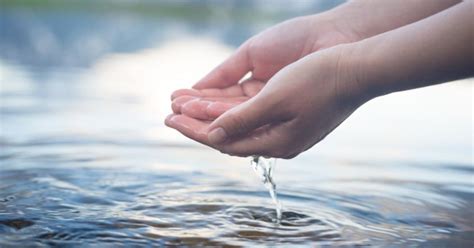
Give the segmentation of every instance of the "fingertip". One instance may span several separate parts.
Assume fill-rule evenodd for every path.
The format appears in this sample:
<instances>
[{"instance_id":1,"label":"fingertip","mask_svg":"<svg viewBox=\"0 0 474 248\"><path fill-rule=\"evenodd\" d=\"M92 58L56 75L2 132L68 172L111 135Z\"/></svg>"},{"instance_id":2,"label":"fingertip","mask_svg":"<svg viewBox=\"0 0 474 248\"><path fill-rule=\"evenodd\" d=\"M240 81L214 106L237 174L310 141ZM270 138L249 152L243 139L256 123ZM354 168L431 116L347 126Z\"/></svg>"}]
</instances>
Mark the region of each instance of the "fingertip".
<instances>
[{"instance_id":1,"label":"fingertip","mask_svg":"<svg viewBox=\"0 0 474 248\"><path fill-rule=\"evenodd\" d=\"M186 95L182 96L180 96L176 98L172 101L171 107L174 113L181 113L181 109L184 104L192 100L198 99L198 97Z\"/></svg>"},{"instance_id":2,"label":"fingertip","mask_svg":"<svg viewBox=\"0 0 474 248\"><path fill-rule=\"evenodd\" d=\"M178 114L182 111L180 111L181 107L181 105L177 103L174 100L171 104L171 108L173 112L174 113Z\"/></svg>"},{"instance_id":3,"label":"fingertip","mask_svg":"<svg viewBox=\"0 0 474 248\"><path fill-rule=\"evenodd\" d=\"M176 115L171 117L169 122L172 127L187 137L204 144L207 144L207 128L209 124L208 122L200 120L184 115Z\"/></svg>"},{"instance_id":4,"label":"fingertip","mask_svg":"<svg viewBox=\"0 0 474 248\"><path fill-rule=\"evenodd\" d=\"M200 90L204 87L202 87L200 82L196 83L196 84L192 86L192 89L196 90Z\"/></svg>"},{"instance_id":5,"label":"fingertip","mask_svg":"<svg viewBox=\"0 0 474 248\"><path fill-rule=\"evenodd\" d=\"M164 124L169 127L172 127L172 118L176 115L174 114L169 114L166 118L165 117Z\"/></svg>"},{"instance_id":6,"label":"fingertip","mask_svg":"<svg viewBox=\"0 0 474 248\"><path fill-rule=\"evenodd\" d=\"M197 97L201 95L199 91L195 89L179 89L175 91L171 94L171 100L173 100L181 96L193 96Z\"/></svg>"},{"instance_id":7,"label":"fingertip","mask_svg":"<svg viewBox=\"0 0 474 248\"><path fill-rule=\"evenodd\" d=\"M214 78L213 80L215 68L214 70L210 72L202 78L196 83L192 86L192 89L200 91L198 90L200 90L208 88L215 88L213 85L217 84L216 83Z\"/></svg>"},{"instance_id":8,"label":"fingertip","mask_svg":"<svg viewBox=\"0 0 474 248\"><path fill-rule=\"evenodd\" d=\"M195 99L187 102L181 106L181 113L190 117L191 117L203 120L208 120L209 118L207 114L207 107L212 103L209 101L197 99Z\"/></svg>"}]
</instances>

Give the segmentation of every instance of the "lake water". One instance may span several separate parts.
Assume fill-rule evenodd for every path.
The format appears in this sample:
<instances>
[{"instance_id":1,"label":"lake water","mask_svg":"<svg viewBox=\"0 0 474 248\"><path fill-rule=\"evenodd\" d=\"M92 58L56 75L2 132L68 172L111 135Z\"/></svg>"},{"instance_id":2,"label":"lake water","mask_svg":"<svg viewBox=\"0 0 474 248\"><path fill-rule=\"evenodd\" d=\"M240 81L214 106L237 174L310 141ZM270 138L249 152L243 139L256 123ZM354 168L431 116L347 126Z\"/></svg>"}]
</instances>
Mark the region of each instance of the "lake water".
<instances>
[{"instance_id":1,"label":"lake water","mask_svg":"<svg viewBox=\"0 0 474 248\"><path fill-rule=\"evenodd\" d=\"M165 2L147 8L119 5L109 9L101 5L28 5L29 1L21 1L21 6L6 5L1 9L0 73L0 247L64 245L131 246L170 245L193 246L372 246L411 247L474 247L474 237L473 94L473 81L467 80L391 95L367 103L323 141L307 152L291 160L278 160L273 174L283 211L281 223L275 223L275 209L267 190L253 171L249 159L229 157L188 140L164 125L163 120L170 111L169 95L175 88L188 87L232 52L239 43L262 29L290 16L324 10L336 2L319 4L300 1L287 7L267 9L260 1L217 5L175 5Z\"/></svg>"}]
</instances>

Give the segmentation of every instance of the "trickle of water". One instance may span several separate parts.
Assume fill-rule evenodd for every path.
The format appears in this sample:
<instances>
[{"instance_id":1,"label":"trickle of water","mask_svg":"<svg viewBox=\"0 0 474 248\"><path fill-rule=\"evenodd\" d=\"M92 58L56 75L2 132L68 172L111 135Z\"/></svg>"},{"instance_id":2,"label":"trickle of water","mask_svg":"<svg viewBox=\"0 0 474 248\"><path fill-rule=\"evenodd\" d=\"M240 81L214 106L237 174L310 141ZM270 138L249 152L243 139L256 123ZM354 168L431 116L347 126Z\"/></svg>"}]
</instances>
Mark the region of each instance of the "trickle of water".
<instances>
[{"instance_id":1,"label":"trickle of water","mask_svg":"<svg viewBox=\"0 0 474 248\"><path fill-rule=\"evenodd\" d=\"M272 158L264 158L260 156L253 156L251 162L253 169L257 175L262 181L264 185L268 190L273 201L275 205L276 213L276 222L279 223L281 219L282 215L282 208L280 203L278 200L276 192L276 185L273 179L273 173L276 161L276 159Z\"/></svg>"}]
</instances>

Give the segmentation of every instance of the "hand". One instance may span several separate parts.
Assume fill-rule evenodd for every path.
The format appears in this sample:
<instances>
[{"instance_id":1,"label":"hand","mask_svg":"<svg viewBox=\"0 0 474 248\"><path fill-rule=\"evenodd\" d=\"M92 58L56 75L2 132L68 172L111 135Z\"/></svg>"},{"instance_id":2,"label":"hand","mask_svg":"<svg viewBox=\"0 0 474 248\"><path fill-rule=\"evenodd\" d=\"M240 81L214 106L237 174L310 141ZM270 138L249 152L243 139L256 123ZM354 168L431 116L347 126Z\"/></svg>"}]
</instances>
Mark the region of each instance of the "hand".
<instances>
[{"instance_id":1,"label":"hand","mask_svg":"<svg viewBox=\"0 0 474 248\"><path fill-rule=\"evenodd\" d=\"M459 0L434 1L407 1L401 6L398 0L386 0L384 1L349 1L329 11L316 15L297 18L284 22L265 31L248 40L238 49L236 53L215 69L194 86L195 89L222 88L237 84L247 72L251 71L253 79L265 83L278 71L285 66L313 52L339 44L353 42L368 38L375 35L386 32L422 19L434 14L460 2ZM175 98L187 92L179 91L172 94ZM185 103L184 99L180 99L179 103Z\"/></svg>"},{"instance_id":2,"label":"hand","mask_svg":"<svg viewBox=\"0 0 474 248\"><path fill-rule=\"evenodd\" d=\"M238 104L255 95L255 89L260 90L267 81L276 73L284 67L313 52L339 44L360 40L350 31L341 27L349 27L341 23L347 22L343 17L326 14L321 14L313 16L300 17L279 24L251 38L242 45L235 53L196 84L193 90L176 90L172 95L174 113L181 114L181 106L198 97L207 97L207 103L194 103L199 105L188 104L186 110L200 110L201 112L188 111L184 114L199 118L207 117L203 106L212 102L226 101L234 104L211 105L215 108L219 108L223 111ZM245 82L250 82L252 89L245 84L237 84L248 72L252 72L251 78ZM211 108L209 117L214 117L215 111ZM258 83L259 87L252 87Z\"/></svg>"},{"instance_id":3,"label":"hand","mask_svg":"<svg viewBox=\"0 0 474 248\"><path fill-rule=\"evenodd\" d=\"M344 46L338 46L327 50L312 54L286 67L273 76L259 93L224 113L214 121L202 120L179 114L169 116L166 120L167 125L178 130L186 136L228 154L240 156L258 155L281 158L291 158L308 149L325 137L365 101L362 94L358 94L357 84L347 66L344 58L348 57ZM195 100L197 104L201 100Z\"/></svg>"},{"instance_id":4,"label":"hand","mask_svg":"<svg viewBox=\"0 0 474 248\"><path fill-rule=\"evenodd\" d=\"M226 153L240 156L259 155L286 158L291 158L314 145L328 134L362 104L372 98L392 92L420 87L473 76L471 52L472 48L472 37L468 31L473 29L472 14L472 1L465 1L431 17L395 30L352 44L342 45L312 54L284 68L272 77L260 92L243 103L229 110L212 122L199 120L183 115L173 115L166 119L166 124L176 129L189 137ZM443 42L439 43L441 37Z\"/></svg>"},{"instance_id":5,"label":"hand","mask_svg":"<svg viewBox=\"0 0 474 248\"><path fill-rule=\"evenodd\" d=\"M433 16L399 29L364 40L357 45L341 46L312 54L282 69L282 61L291 62L285 54L293 54L287 51L281 54L285 59L279 60L278 48L271 53L264 53L273 44L271 39L264 43L260 50L256 49L255 54L274 57L275 64L257 63L259 56L253 55L250 42L246 42L234 55L197 84L194 90L181 90L173 94L173 108L176 114L169 116L165 121L167 125L176 129L190 138L213 147L223 152L239 156L257 155L290 158L311 147L327 135L364 102L372 98L395 91L419 87L465 77L472 76L471 65L467 51L471 51L472 39L467 31L471 28L469 11L472 7L472 2L464 2ZM378 22L362 18L362 27L366 24L366 33L376 33L408 23L443 6L431 6L434 8L420 16L411 8L407 8L403 22L398 22L400 14L396 14L390 21ZM385 2L373 10L381 15L374 15L375 19L385 16ZM252 77L240 85L236 83L249 71L253 72ZM246 84L256 86L251 94L247 94ZM349 12L357 16L361 13L349 7ZM296 43L288 50L293 52L300 46ZM363 10L364 4L356 3L356 9ZM442 43L437 42L441 36L446 40ZM355 50L359 52L349 57ZM317 44L326 44L320 40ZM380 3L375 0L372 4ZM272 29L261 34L269 33ZM203 104L202 98L207 99Z\"/></svg>"}]
</instances>

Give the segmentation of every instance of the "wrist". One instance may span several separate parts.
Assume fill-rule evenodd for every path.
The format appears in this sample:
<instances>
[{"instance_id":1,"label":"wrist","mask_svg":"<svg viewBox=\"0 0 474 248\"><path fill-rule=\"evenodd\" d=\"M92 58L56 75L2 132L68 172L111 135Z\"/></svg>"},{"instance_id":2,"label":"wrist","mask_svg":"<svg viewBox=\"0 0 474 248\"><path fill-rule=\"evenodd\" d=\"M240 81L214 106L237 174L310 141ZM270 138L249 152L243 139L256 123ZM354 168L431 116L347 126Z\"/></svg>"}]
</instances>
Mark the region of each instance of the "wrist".
<instances>
[{"instance_id":1,"label":"wrist","mask_svg":"<svg viewBox=\"0 0 474 248\"><path fill-rule=\"evenodd\" d=\"M346 37L348 41L347 43L360 41L371 36L370 32L368 31L368 27L365 27L363 20L367 14L367 13L364 9L363 3L355 1L350 1L340 5L335 8L314 16L318 18L324 22L330 24L333 28L341 33Z\"/></svg>"},{"instance_id":2,"label":"wrist","mask_svg":"<svg viewBox=\"0 0 474 248\"><path fill-rule=\"evenodd\" d=\"M349 88L359 97L365 102L377 97L392 93L399 90L392 85L401 80L398 77L396 72L397 68L393 68L386 60L391 60L384 53L387 49L387 47L382 46L390 41L385 38L382 40L380 36L376 41L372 38L349 44L344 47L343 56L343 66L353 80L349 81Z\"/></svg>"},{"instance_id":3,"label":"wrist","mask_svg":"<svg viewBox=\"0 0 474 248\"><path fill-rule=\"evenodd\" d=\"M334 12L334 10L330 10L316 15L306 16L308 22L312 31L310 37L313 43L313 52L323 49L329 48L341 44L350 43L360 41L358 40L364 39L354 32L352 30L349 25L346 25L347 21L349 21L338 12Z\"/></svg>"},{"instance_id":4,"label":"wrist","mask_svg":"<svg viewBox=\"0 0 474 248\"><path fill-rule=\"evenodd\" d=\"M380 95L377 92L373 91L369 77L370 70L369 65L369 56L367 55L361 54L361 47L359 42L352 43L339 45L331 49L330 53L335 64L334 75L336 81L339 97L345 101L353 103L355 105L361 105Z\"/></svg>"}]
</instances>

